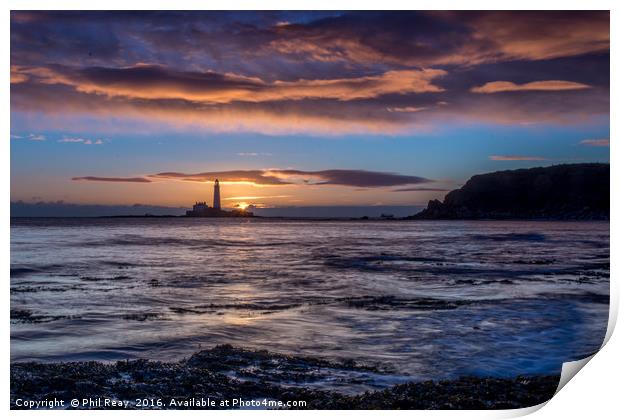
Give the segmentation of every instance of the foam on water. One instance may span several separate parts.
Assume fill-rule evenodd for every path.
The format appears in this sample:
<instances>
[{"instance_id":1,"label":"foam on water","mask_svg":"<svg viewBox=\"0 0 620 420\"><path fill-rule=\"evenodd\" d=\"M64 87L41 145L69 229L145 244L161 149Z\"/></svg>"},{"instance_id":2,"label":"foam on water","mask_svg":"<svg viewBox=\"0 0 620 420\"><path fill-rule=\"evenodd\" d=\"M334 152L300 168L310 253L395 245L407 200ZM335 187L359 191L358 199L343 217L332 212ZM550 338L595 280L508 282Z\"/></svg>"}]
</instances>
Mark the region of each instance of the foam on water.
<instances>
[{"instance_id":1,"label":"foam on water","mask_svg":"<svg viewBox=\"0 0 620 420\"><path fill-rule=\"evenodd\" d=\"M609 223L587 222L390 222L180 219L13 219L11 229L11 355L13 361L112 360L138 357L172 361L187 357L198 349L223 344L333 360L344 358L392 366L394 383L410 379L438 379L470 374L506 377L522 374L559 373L562 362L589 355L600 347L606 328L609 297ZM389 374L363 374L364 386L387 387Z\"/></svg>"}]
</instances>

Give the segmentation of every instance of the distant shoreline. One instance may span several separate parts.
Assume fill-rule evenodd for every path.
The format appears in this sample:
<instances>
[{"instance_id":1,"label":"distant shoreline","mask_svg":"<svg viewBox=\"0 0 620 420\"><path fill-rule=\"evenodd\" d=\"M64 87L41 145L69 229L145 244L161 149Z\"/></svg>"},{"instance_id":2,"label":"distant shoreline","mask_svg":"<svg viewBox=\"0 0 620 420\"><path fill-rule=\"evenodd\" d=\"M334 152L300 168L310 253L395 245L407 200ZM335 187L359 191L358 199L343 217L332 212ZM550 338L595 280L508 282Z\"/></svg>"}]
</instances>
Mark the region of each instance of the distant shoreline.
<instances>
[{"instance_id":1,"label":"distant shoreline","mask_svg":"<svg viewBox=\"0 0 620 420\"><path fill-rule=\"evenodd\" d=\"M462 218L458 219L454 218L422 219L409 216L396 218L363 217L359 218L349 217L332 217L272 216L234 217L193 217L170 215L112 215L110 216L11 216L10 220L19 219L23 220L30 219L134 219L181 219L185 220L194 219L211 219L225 220L229 219L242 220L253 219L257 220L312 221L371 222L403 222L428 223L441 221L448 222L509 222L513 221L530 222L609 222L610 218L592 219L547 218Z\"/></svg>"}]
</instances>

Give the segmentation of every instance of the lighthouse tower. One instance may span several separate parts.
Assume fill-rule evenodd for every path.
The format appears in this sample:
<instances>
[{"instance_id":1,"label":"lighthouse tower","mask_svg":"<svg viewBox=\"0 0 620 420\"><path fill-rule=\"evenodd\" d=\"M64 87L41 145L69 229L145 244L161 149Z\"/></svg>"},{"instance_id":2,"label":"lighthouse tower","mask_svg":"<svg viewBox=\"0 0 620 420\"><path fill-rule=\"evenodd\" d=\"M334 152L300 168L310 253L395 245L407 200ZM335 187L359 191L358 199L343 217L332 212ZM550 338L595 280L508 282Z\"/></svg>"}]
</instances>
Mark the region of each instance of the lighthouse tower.
<instances>
[{"instance_id":1,"label":"lighthouse tower","mask_svg":"<svg viewBox=\"0 0 620 420\"><path fill-rule=\"evenodd\" d=\"M220 192L219 181L217 178L215 181L214 187L213 208L217 210L221 210Z\"/></svg>"}]
</instances>

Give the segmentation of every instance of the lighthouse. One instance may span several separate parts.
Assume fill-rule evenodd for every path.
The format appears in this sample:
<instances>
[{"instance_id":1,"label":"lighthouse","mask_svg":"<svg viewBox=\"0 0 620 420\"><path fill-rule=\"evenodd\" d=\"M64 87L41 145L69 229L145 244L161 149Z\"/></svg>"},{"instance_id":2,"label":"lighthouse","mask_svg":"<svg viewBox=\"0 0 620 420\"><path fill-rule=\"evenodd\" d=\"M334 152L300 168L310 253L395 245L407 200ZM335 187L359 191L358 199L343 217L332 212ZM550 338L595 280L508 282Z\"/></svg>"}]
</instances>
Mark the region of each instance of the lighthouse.
<instances>
[{"instance_id":1,"label":"lighthouse","mask_svg":"<svg viewBox=\"0 0 620 420\"><path fill-rule=\"evenodd\" d=\"M220 192L219 181L218 179L215 180L214 189L213 204L213 208L217 210L221 210Z\"/></svg>"},{"instance_id":2,"label":"lighthouse","mask_svg":"<svg viewBox=\"0 0 620 420\"><path fill-rule=\"evenodd\" d=\"M198 217L202 218L219 217L254 217L253 212L248 211L244 208L237 208L227 211L221 209L221 202L219 181L217 178L214 183L213 206L209 207L205 202L196 202L192 210L186 210L186 217Z\"/></svg>"}]
</instances>

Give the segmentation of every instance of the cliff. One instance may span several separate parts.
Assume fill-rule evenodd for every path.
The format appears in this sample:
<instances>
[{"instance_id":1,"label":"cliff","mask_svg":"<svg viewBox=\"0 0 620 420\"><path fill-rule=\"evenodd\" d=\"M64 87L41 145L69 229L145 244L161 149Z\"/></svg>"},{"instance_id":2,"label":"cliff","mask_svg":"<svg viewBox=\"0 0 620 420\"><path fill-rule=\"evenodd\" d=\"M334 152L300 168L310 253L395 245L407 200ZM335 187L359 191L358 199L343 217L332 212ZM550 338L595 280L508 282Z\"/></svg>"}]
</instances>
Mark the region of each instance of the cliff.
<instances>
[{"instance_id":1,"label":"cliff","mask_svg":"<svg viewBox=\"0 0 620 420\"><path fill-rule=\"evenodd\" d=\"M472 176L462 188L452 191L446 195L443 203L438 200L431 200L426 209L410 218L415 219L541 219L608 220L610 212L610 164L564 164L546 167L502 171Z\"/></svg>"}]
</instances>

